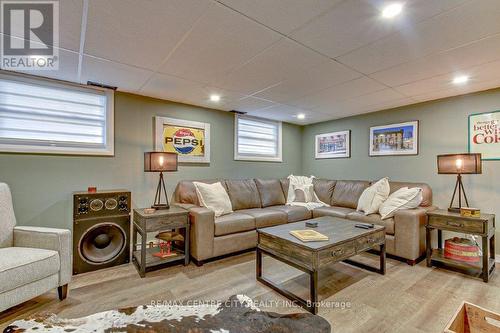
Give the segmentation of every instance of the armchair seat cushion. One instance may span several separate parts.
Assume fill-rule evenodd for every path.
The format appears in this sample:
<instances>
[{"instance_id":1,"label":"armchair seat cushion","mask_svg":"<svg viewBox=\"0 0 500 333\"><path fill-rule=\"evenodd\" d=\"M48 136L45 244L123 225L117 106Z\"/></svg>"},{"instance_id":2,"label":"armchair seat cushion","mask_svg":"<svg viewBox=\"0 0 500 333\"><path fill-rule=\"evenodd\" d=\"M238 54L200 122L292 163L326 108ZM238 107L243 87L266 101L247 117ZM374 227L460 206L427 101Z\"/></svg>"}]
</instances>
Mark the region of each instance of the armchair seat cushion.
<instances>
[{"instance_id":1,"label":"armchair seat cushion","mask_svg":"<svg viewBox=\"0 0 500 333\"><path fill-rule=\"evenodd\" d=\"M0 294L15 289L58 273L60 269L60 259L57 251L34 248L18 247L9 247L5 248L0 248Z\"/></svg>"},{"instance_id":2,"label":"armchair seat cushion","mask_svg":"<svg viewBox=\"0 0 500 333\"><path fill-rule=\"evenodd\" d=\"M267 207L269 208L259 208L239 210L238 212L250 215L255 218L255 222L256 228L261 228L283 224L287 224L287 213L283 212Z\"/></svg>"},{"instance_id":3,"label":"armchair seat cushion","mask_svg":"<svg viewBox=\"0 0 500 333\"><path fill-rule=\"evenodd\" d=\"M241 232L247 231L255 229L255 220L253 216L247 214L243 214L238 212L233 212L233 213L221 216L215 218L215 231L214 229L215 236L221 236Z\"/></svg>"},{"instance_id":4,"label":"armchair seat cushion","mask_svg":"<svg viewBox=\"0 0 500 333\"><path fill-rule=\"evenodd\" d=\"M360 222L365 223L372 223L376 225L384 226L386 234L393 235L395 231L394 224L394 218L390 218L382 220L380 214L374 214L364 215L364 213L358 212L354 212L347 215L347 218L351 220Z\"/></svg>"},{"instance_id":5,"label":"armchair seat cushion","mask_svg":"<svg viewBox=\"0 0 500 333\"><path fill-rule=\"evenodd\" d=\"M312 215L310 211L306 208L301 206L283 205L280 205L276 206L272 206L267 209L271 209L278 210L287 214L287 218L289 223L294 222L310 219Z\"/></svg>"},{"instance_id":6,"label":"armchair seat cushion","mask_svg":"<svg viewBox=\"0 0 500 333\"><path fill-rule=\"evenodd\" d=\"M317 208L313 210L313 216L314 218L324 216L331 216L335 217L346 218L349 213L355 212L355 209L344 207L333 206L329 207L323 207Z\"/></svg>"}]
</instances>

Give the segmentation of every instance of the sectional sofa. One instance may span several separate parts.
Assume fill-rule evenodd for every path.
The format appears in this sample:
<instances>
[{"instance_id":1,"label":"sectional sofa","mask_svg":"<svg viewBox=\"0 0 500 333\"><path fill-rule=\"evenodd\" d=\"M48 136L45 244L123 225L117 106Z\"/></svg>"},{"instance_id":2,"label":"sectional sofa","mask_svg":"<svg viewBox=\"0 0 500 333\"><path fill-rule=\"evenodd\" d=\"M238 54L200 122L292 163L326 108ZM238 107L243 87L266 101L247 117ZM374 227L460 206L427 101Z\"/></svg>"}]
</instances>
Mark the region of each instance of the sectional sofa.
<instances>
[{"instance_id":1,"label":"sectional sofa","mask_svg":"<svg viewBox=\"0 0 500 333\"><path fill-rule=\"evenodd\" d=\"M173 203L189 210L191 222L190 247L191 256L198 265L209 259L249 249L255 248L257 243L257 234L256 229L323 216L331 216L345 218L352 221L366 222L386 226L386 249L388 254L407 261L409 265L413 265L423 256L425 249L425 235L426 211L433 209L431 188L427 184L421 183L390 182L391 193L404 186L423 188L423 200L419 208L398 211L393 218L382 220L379 214L366 215L356 211L358 200L363 191L370 185L370 181L314 179L314 190L320 200L332 206L318 208L310 211L303 207L285 205L289 186L289 179L254 179L232 180L214 179L200 181L207 183L221 182L227 191L234 210L231 214L215 217L214 212L204 207L200 207L193 181L182 181L178 183L173 196Z\"/></svg>"}]
</instances>

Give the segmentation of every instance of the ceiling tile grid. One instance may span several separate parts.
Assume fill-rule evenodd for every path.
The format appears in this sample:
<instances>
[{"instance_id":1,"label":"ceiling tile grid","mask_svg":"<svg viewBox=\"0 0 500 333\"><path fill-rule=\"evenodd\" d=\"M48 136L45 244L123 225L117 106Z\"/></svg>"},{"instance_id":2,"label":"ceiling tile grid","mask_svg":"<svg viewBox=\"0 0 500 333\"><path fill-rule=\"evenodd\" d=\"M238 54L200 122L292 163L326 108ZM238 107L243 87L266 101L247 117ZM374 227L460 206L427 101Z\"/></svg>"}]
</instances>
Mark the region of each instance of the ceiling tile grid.
<instances>
[{"instance_id":1,"label":"ceiling tile grid","mask_svg":"<svg viewBox=\"0 0 500 333\"><path fill-rule=\"evenodd\" d=\"M31 74L80 83L94 81L118 87L118 90L228 111L237 110L258 116L301 124L306 124L498 87L500 83L500 7L497 0L401 0L403 7L401 14L391 19L382 18L381 11L388 2L380 0L144 0L69 0L60 2L60 62L58 71L24 71ZM458 75L467 75L470 79L466 84L454 85L451 80ZM220 102L212 102L209 97L215 93L221 96ZM302 112L306 119L296 118Z\"/></svg>"}]
</instances>

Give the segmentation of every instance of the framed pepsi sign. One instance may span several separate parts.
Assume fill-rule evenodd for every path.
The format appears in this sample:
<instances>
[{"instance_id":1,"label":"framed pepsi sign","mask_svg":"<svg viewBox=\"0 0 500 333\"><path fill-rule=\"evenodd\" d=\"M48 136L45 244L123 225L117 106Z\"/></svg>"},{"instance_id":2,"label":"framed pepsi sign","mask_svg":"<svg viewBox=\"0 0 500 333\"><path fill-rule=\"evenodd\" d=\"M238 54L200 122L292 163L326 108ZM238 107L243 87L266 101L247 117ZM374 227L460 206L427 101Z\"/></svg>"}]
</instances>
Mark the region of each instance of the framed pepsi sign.
<instances>
[{"instance_id":1,"label":"framed pepsi sign","mask_svg":"<svg viewBox=\"0 0 500 333\"><path fill-rule=\"evenodd\" d=\"M210 163L210 124L206 123L157 116L155 119L155 133L154 138L156 151L161 151L177 153L179 162L190 163Z\"/></svg>"}]
</instances>

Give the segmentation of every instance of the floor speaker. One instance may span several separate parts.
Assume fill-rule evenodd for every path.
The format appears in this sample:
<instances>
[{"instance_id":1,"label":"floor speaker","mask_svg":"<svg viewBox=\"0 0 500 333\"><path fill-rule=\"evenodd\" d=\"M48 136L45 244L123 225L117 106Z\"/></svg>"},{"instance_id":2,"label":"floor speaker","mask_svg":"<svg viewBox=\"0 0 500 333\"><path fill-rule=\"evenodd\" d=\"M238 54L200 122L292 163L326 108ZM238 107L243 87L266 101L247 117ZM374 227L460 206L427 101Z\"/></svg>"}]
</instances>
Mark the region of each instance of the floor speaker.
<instances>
[{"instance_id":1,"label":"floor speaker","mask_svg":"<svg viewBox=\"0 0 500 333\"><path fill-rule=\"evenodd\" d=\"M122 190L114 191L100 191L95 193L83 192L74 193L73 200L73 275L127 263L130 261L130 220L131 192Z\"/></svg>"}]
</instances>

